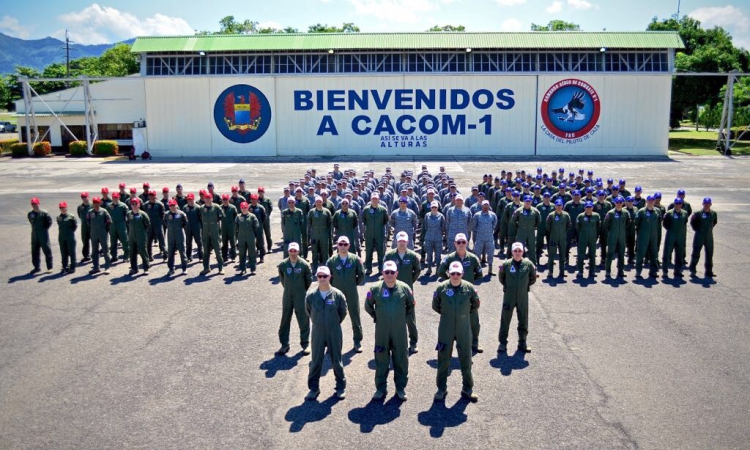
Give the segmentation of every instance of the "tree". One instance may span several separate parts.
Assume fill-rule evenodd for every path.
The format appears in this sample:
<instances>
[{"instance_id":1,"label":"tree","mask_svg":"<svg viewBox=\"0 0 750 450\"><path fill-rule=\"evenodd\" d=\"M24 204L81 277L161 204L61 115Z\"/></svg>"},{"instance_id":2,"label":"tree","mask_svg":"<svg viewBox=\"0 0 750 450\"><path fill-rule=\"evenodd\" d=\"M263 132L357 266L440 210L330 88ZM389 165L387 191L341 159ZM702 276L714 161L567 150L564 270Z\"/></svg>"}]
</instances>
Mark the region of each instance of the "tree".
<instances>
[{"instance_id":1,"label":"tree","mask_svg":"<svg viewBox=\"0 0 750 450\"><path fill-rule=\"evenodd\" d=\"M562 20L552 20L546 25L531 24L531 31L581 31L580 25L570 22L566 22Z\"/></svg>"},{"instance_id":2,"label":"tree","mask_svg":"<svg viewBox=\"0 0 750 450\"><path fill-rule=\"evenodd\" d=\"M442 26L436 25L427 30L427 32L465 32L465 26L461 25L454 26L452 25L446 25Z\"/></svg>"},{"instance_id":3,"label":"tree","mask_svg":"<svg viewBox=\"0 0 750 450\"><path fill-rule=\"evenodd\" d=\"M341 28L334 26L330 26L327 24L323 25L319 23L318 24L312 25L308 27L308 33L356 33L360 32L360 28L352 23L344 23Z\"/></svg>"},{"instance_id":4,"label":"tree","mask_svg":"<svg viewBox=\"0 0 750 450\"><path fill-rule=\"evenodd\" d=\"M219 31L196 31L195 35L211 35L234 34L251 34L257 31L258 22L256 21L245 20L242 22L237 22L232 14L224 17L219 21L220 27Z\"/></svg>"}]
</instances>

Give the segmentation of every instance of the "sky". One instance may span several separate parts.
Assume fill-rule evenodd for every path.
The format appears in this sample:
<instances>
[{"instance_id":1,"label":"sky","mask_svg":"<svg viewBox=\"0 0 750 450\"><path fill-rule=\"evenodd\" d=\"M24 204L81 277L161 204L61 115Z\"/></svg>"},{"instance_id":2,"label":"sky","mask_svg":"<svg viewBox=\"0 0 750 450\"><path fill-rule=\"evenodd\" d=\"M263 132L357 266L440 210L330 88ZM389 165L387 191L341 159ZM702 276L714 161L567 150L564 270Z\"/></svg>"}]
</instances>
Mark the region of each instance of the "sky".
<instances>
[{"instance_id":1,"label":"sky","mask_svg":"<svg viewBox=\"0 0 750 450\"><path fill-rule=\"evenodd\" d=\"M252 20L266 26L281 28L291 26L305 32L310 24L320 23L340 26L343 22L354 22L364 32L424 31L434 25L464 25L467 31L528 31L531 23L544 24L555 18L580 24L583 31L643 31L653 17L665 18L677 14L678 0L445 0L274 0L270 1L184 0L135 0L94 3L89 0L37 0L30 2L8 2L0 14L0 32L24 39L36 39L49 36L63 38L67 28L74 42L82 44L112 43L138 36L179 35L193 34L195 30L219 30L218 22L223 16L234 15L237 21ZM750 3L746 0L681 0L680 15L688 15L701 21L705 27L721 26L730 31L736 44L750 50Z\"/></svg>"}]
</instances>

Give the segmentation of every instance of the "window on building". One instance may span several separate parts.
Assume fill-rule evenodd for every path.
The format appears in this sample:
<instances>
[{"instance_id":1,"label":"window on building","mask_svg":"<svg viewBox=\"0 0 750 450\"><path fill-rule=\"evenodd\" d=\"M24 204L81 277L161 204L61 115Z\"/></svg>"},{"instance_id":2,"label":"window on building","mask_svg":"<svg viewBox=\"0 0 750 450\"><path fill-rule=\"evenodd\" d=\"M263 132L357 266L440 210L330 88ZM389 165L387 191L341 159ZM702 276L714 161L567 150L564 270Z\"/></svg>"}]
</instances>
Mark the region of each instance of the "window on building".
<instances>
[{"instance_id":1,"label":"window on building","mask_svg":"<svg viewBox=\"0 0 750 450\"><path fill-rule=\"evenodd\" d=\"M132 140L133 137L132 132L132 123L123 123L119 124L98 124L98 140Z\"/></svg>"}]
</instances>

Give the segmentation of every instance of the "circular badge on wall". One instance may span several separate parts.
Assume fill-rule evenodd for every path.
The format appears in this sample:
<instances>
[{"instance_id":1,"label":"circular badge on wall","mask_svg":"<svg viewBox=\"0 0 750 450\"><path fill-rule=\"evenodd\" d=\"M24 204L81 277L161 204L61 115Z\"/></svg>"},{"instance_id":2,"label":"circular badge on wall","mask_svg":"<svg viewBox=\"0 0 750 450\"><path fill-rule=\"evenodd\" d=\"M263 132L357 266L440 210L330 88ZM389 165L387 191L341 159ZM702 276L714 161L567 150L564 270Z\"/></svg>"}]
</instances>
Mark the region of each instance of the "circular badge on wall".
<instances>
[{"instance_id":1,"label":"circular badge on wall","mask_svg":"<svg viewBox=\"0 0 750 450\"><path fill-rule=\"evenodd\" d=\"M214 108L214 119L217 127L224 137L236 143L251 143L263 136L269 127L272 113L269 101L261 91L251 85L239 84L225 89L216 100Z\"/></svg>"},{"instance_id":2,"label":"circular badge on wall","mask_svg":"<svg viewBox=\"0 0 750 450\"><path fill-rule=\"evenodd\" d=\"M552 85L543 96L541 106L541 114L544 124L549 132L558 137L567 140L580 138L586 136L597 124L600 113L600 99L597 93L591 85L579 79L563 79Z\"/></svg>"}]
</instances>

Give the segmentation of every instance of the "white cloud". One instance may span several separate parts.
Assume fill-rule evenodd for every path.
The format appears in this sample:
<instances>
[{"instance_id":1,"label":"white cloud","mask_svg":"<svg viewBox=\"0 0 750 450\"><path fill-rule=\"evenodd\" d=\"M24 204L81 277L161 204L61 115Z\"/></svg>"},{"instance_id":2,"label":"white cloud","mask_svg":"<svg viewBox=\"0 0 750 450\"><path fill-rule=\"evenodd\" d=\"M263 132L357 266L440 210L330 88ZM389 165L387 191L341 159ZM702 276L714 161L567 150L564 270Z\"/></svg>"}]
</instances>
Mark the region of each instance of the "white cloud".
<instances>
[{"instance_id":1,"label":"white cloud","mask_svg":"<svg viewBox=\"0 0 750 450\"><path fill-rule=\"evenodd\" d=\"M273 21L266 21L262 22L259 22L257 26L258 29L270 28L275 29L281 29L285 28L280 23Z\"/></svg>"},{"instance_id":2,"label":"white cloud","mask_svg":"<svg viewBox=\"0 0 750 450\"><path fill-rule=\"evenodd\" d=\"M712 28L715 26L720 26L728 30L732 34L734 46L743 47L750 50L750 17L740 9L731 5L720 7L701 7L687 14L689 16L699 20L704 28Z\"/></svg>"},{"instance_id":3,"label":"white cloud","mask_svg":"<svg viewBox=\"0 0 750 450\"><path fill-rule=\"evenodd\" d=\"M409 23L413 24L424 22L425 14L426 13L440 9L437 4L429 0L346 0L355 7L355 13L358 15L394 22Z\"/></svg>"},{"instance_id":4,"label":"white cloud","mask_svg":"<svg viewBox=\"0 0 750 450\"><path fill-rule=\"evenodd\" d=\"M500 5L503 6L514 6L523 4L527 1L525 0L493 0L496 2Z\"/></svg>"},{"instance_id":5,"label":"white cloud","mask_svg":"<svg viewBox=\"0 0 750 450\"><path fill-rule=\"evenodd\" d=\"M20 22L16 18L6 15L0 19L0 32L9 36L24 39L28 38L30 34L30 30L20 25Z\"/></svg>"},{"instance_id":6,"label":"white cloud","mask_svg":"<svg viewBox=\"0 0 750 450\"><path fill-rule=\"evenodd\" d=\"M598 9L598 7L585 0L567 0L567 4L574 9L584 10L588 10L593 8Z\"/></svg>"},{"instance_id":7,"label":"white cloud","mask_svg":"<svg viewBox=\"0 0 750 450\"><path fill-rule=\"evenodd\" d=\"M560 1L554 1L549 7L545 8L545 11L550 14L559 13L562 9L562 2Z\"/></svg>"},{"instance_id":8,"label":"white cloud","mask_svg":"<svg viewBox=\"0 0 750 450\"><path fill-rule=\"evenodd\" d=\"M523 31L524 29L523 25L519 20L514 18L510 18L503 21L500 25L500 31L512 32Z\"/></svg>"},{"instance_id":9,"label":"white cloud","mask_svg":"<svg viewBox=\"0 0 750 450\"><path fill-rule=\"evenodd\" d=\"M134 15L114 8L93 4L83 10L62 15L58 18L70 32L71 39L78 43L85 44L96 44L109 43L138 36L190 35L194 34L194 29L183 19L156 13L152 17L140 18ZM62 29L54 35L65 34Z\"/></svg>"}]
</instances>

